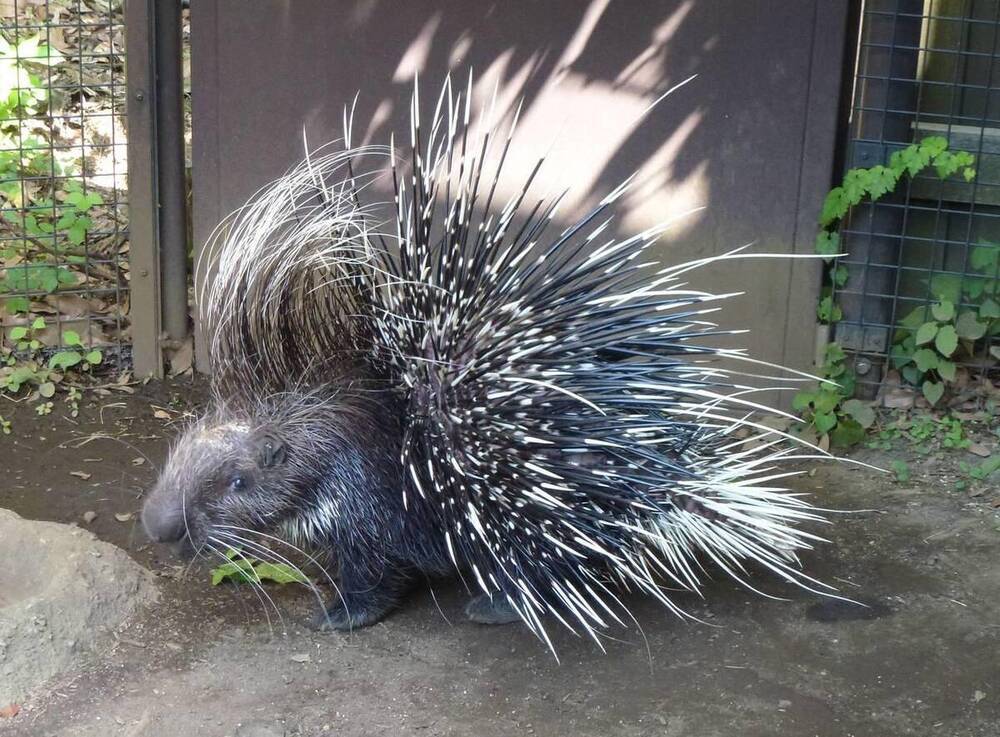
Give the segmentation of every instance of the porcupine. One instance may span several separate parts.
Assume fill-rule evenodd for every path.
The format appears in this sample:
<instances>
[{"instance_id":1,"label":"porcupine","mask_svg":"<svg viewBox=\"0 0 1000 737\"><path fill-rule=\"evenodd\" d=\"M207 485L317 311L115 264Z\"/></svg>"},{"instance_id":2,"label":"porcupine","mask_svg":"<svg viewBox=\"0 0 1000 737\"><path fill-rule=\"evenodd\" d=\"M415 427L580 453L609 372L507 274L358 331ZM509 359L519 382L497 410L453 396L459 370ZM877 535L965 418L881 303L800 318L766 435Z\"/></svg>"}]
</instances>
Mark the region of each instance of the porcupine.
<instances>
[{"instance_id":1,"label":"porcupine","mask_svg":"<svg viewBox=\"0 0 1000 737\"><path fill-rule=\"evenodd\" d=\"M345 114L344 150L322 149L256 195L219 228L206 251L216 271L199 300L209 329L214 409L180 438L144 507L143 520L150 537L217 553L230 546L283 562L277 544L331 554L340 578L335 601L321 611L321 623L346 630L377 622L397 605L415 579L458 571L478 589L466 612L482 623L520 620L551 647L543 620L550 618L593 637L630 616L618 594L622 588L644 592L683 616L668 594L669 587L698 591L708 561L750 588L747 560L811 591L830 589L802 572L796 553L821 539L797 525L823 519L801 496L782 487L786 462L819 452L758 421L765 408L741 374L716 359L765 367L740 350L714 347L705 339L730 334L704 319L725 297L694 290L680 281L682 274L714 261L747 256L739 251L672 267L657 265L646 253L666 225L621 240L607 235L615 204L631 185L625 180L573 226L550 235L561 197L528 201L529 189L541 163L497 213L494 198L521 107L505 131L491 125L487 107L473 124L471 74L465 91L444 83L425 140L417 86L411 99L410 144L405 166L391 136L388 146L351 147L351 115ZM372 181L381 172L392 178L393 204L372 199Z\"/></svg>"}]
</instances>

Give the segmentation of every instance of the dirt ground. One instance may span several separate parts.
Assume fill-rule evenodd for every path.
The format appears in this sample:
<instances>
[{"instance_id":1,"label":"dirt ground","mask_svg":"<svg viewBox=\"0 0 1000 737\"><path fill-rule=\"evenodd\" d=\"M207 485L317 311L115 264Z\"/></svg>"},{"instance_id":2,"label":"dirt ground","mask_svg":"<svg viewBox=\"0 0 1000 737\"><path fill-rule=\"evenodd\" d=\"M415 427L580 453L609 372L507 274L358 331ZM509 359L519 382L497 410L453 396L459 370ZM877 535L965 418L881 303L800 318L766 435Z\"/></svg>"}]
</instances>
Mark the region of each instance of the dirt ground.
<instances>
[{"instance_id":1,"label":"dirt ground","mask_svg":"<svg viewBox=\"0 0 1000 737\"><path fill-rule=\"evenodd\" d=\"M313 633L303 626L314 602L302 588L271 589L281 613L266 610L249 590L227 585L212 587L203 568L184 572L168 552L147 544L134 516L176 429L170 420L200 400L197 386L150 386L89 401L74 420L59 407L48 417L36 418L31 407L2 408L14 431L0 440L4 450L0 504L26 517L84 525L158 574L161 602L137 618L110 649L42 688L14 718L0 718L0 734L72 737L395 735L663 735L669 737L888 737L922 735L994 737L1000 733L1000 489L988 486L973 495L957 492L938 477L915 474L909 485L848 465L819 466L797 483L822 506L870 512L839 515L823 532L833 542L805 556L806 568L871 608L850 607L760 578L765 590L788 598L769 601L721 579L709 586L705 600L685 595L677 601L705 623L682 622L651 603L636 601L633 608L642 627L616 632L603 654L593 644L553 630L560 663L521 627L480 627L462 620L463 591L447 581L415 595L405 608L373 628L349 635Z\"/></svg>"}]
</instances>

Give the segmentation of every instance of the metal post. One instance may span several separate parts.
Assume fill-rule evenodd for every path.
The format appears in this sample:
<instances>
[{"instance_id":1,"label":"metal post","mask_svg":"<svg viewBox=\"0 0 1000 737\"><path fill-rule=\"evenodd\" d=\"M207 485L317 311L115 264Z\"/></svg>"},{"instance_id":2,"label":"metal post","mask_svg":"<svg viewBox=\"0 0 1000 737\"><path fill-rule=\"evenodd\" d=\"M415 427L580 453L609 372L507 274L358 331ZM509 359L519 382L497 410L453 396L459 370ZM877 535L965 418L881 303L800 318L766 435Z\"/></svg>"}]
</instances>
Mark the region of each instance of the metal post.
<instances>
[{"instance_id":1,"label":"metal post","mask_svg":"<svg viewBox=\"0 0 1000 737\"><path fill-rule=\"evenodd\" d=\"M152 46L154 39L154 0L130 0L126 5L127 114L128 138L130 265L130 314L133 361L135 373L139 376L163 376L163 367L160 328L161 321L160 292L159 232L157 210L157 161L155 145L155 60Z\"/></svg>"},{"instance_id":2,"label":"metal post","mask_svg":"<svg viewBox=\"0 0 1000 737\"><path fill-rule=\"evenodd\" d=\"M163 377L162 339L182 340L187 335L187 259L186 188L183 129L180 0L130 0L126 7L126 34L128 102L131 291L130 295L134 369L137 375Z\"/></svg>"},{"instance_id":3,"label":"metal post","mask_svg":"<svg viewBox=\"0 0 1000 737\"><path fill-rule=\"evenodd\" d=\"M182 340L188 333L186 180L185 171L184 142L181 0L158 0L155 4L155 55L157 95L156 147L157 151L159 208L159 240L161 272L162 327L167 339Z\"/></svg>"}]
</instances>

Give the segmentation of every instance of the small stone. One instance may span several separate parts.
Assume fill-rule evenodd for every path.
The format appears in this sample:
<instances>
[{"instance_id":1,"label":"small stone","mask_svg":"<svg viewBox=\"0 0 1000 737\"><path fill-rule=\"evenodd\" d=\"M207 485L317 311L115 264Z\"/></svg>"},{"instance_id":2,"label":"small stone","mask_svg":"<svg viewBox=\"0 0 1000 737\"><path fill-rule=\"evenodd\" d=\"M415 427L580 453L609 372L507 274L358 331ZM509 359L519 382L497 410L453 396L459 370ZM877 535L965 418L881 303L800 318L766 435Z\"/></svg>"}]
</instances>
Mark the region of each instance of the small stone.
<instances>
[{"instance_id":1,"label":"small stone","mask_svg":"<svg viewBox=\"0 0 1000 737\"><path fill-rule=\"evenodd\" d=\"M784 709L790 707L793 703L789 700L785 699L781 699L778 703L778 707Z\"/></svg>"},{"instance_id":2,"label":"small stone","mask_svg":"<svg viewBox=\"0 0 1000 737\"><path fill-rule=\"evenodd\" d=\"M979 443L972 443L967 447L968 452L980 457L987 458L991 456L991 450L986 445Z\"/></svg>"},{"instance_id":3,"label":"small stone","mask_svg":"<svg viewBox=\"0 0 1000 737\"><path fill-rule=\"evenodd\" d=\"M87 511L82 515L82 519L85 524L91 524L98 516L96 512L92 511Z\"/></svg>"},{"instance_id":4,"label":"small stone","mask_svg":"<svg viewBox=\"0 0 1000 737\"><path fill-rule=\"evenodd\" d=\"M908 409L913 407L914 403L914 397L913 393L906 390L894 390L887 393L884 397L882 403L884 407L892 409Z\"/></svg>"},{"instance_id":5,"label":"small stone","mask_svg":"<svg viewBox=\"0 0 1000 737\"><path fill-rule=\"evenodd\" d=\"M134 515L131 513L117 513L114 515L116 520L123 523L132 520Z\"/></svg>"},{"instance_id":6,"label":"small stone","mask_svg":"<svg viewBox=\"0 0 1000 737\"><path fill-rule=\"evenodd\" d=\"M294 654L289 657L293 662L300 663L306 663L311 662L311 655L304 653L300 654Z\"/></svg>"},{"instance_id":7,"label":"small stone","mask_svg":"<svg viewBox=\"0 0 1000 737\"><path fill-rule=\"evenodd\" d=\"M980 690L976 690L973 695L973 699L972 699L974 703L978 703L985 699L987 694Z\"/></svg>"}]
</instances>

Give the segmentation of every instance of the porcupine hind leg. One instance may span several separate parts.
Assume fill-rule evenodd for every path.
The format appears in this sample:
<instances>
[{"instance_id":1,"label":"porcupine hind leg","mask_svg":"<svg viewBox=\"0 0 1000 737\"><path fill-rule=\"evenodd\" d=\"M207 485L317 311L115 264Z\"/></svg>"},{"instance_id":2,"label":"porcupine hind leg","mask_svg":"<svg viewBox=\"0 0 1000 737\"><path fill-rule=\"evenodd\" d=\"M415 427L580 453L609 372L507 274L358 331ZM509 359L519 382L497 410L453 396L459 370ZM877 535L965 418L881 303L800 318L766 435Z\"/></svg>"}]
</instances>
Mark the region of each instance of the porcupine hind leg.
<instances>
[{"instance_id":1,"label":"porcupine hind leg","mask_svg":"<svg viewBox=\"0 0 1000 737\"><path fill-rule=\"evenodd\" d=\"M484 593L472 598L465 607L465 615L472 621L480 624L497 625L507 624L522 621L520 616L510 604L508 599L502 595L490 596Z\"/></svg>"},{"instance_id":2,"label":"porcupine hind leg","mask_svg":"<svg viewBox=\"0 0 1000 737\"><path fill-rule=\"evenodd\" d=\"M384 561L378 566L369 560L359 563L347 558L341 558L340 566L339 594L331 604L317 615L315 625L318 630L350 631L372 625L381 620L400 604L401 600L412 587L415 580L415 571L407 566Z\"/></svg>"}]
</instances>

